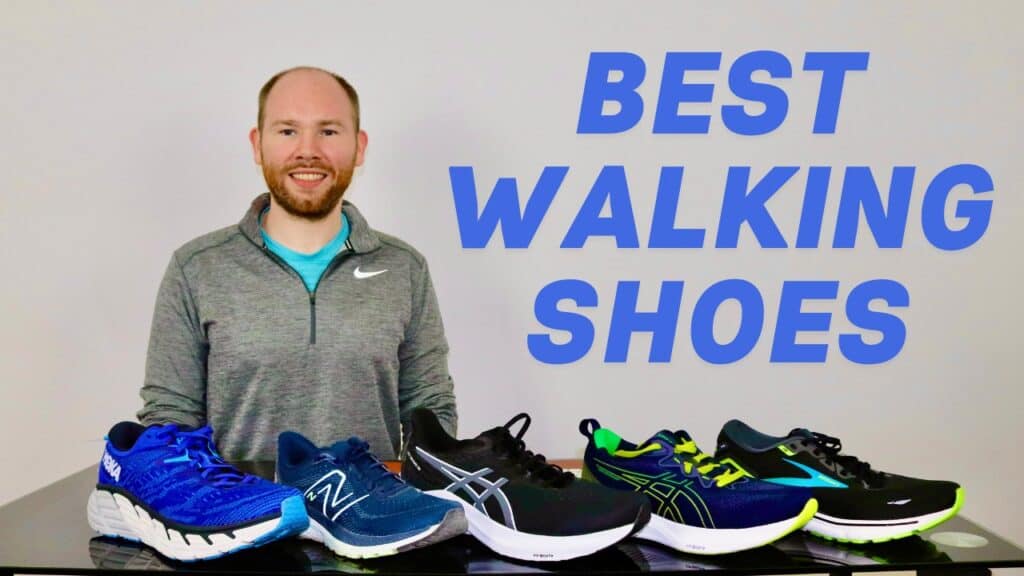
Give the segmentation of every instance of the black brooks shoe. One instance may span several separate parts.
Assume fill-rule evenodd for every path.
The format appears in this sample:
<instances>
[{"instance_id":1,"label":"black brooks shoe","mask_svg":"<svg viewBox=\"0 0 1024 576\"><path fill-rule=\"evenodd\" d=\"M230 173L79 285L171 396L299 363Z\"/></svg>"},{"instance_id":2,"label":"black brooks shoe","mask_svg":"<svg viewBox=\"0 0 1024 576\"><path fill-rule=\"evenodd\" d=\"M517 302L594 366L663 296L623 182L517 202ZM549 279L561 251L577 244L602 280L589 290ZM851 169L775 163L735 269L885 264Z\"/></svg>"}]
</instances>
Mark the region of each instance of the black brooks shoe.
<instances>
[{"instance_id":1,"label":"black brooks shoe","mask_svg":"<svg viewBox=\"0 0 1024 576\"><path fill-rule=\"evenodd\" d=\"M554 561L580 557L610 546L637 531L650 520L650 505L642 494L614 490L592 483L578 481L573 474L547 462L543 456L527 450L522 438L531 421L527 414L519 414L503 426L486 431L472 439L458 440L446 434L433 412L422 409L413 412L403 448L402 475L407 482L433 495L451 499L462 504L469 522L469 532L493 551L512 558L536 561ZM514 436L510 429L521 420L522 425Z\"/></svg>"},{"instance_id":2,"label":"black brooks shoe","mask_svg":"<svg viewBox=\"0 0 1024 576\"><path fill-rule=\"evenodd\" d=\"M718 437L716 460L732 465L754 477L778 484L810 488L819 505L818 512L804 528L817 536L838 541L857 543L880 542L907 537L933 527L953 517L961 508L964 490L954 482L917 479L874 470L869 464L852 456L841 454L842 447L840 439L802 429L794 429L784 437L774 437L759 432L738 420L732 420L724 425Z\"/></svg>"}]
</instances>

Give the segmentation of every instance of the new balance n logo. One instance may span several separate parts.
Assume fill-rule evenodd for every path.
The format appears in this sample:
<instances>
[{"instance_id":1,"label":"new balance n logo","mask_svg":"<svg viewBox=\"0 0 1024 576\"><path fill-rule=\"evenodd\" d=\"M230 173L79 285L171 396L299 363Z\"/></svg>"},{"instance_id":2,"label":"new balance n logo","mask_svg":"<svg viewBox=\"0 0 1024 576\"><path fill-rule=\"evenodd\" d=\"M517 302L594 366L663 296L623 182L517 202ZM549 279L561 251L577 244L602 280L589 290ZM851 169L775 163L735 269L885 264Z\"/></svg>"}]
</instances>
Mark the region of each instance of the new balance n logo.
<instances>
[{"instance_id":1,"label":"new balance n logo","mask_svg":"<svg viewBox=\"0 0 1024 576\"><path fill-rule=\"evenodd\" d=\"M310 502L315 502L318 498L323 497L322 511L324 516L328 518L333 522L346 510L358 502L368 497L369 493L351 500L352 493L341 495L346 479L345 474L339 470L332 470L319 479L305 491L304 496Z\"/></svg>"},{"instance_id":2,"label":"new balance n logo","mask_svg":"<svg viewBox=\"0 0 1024 576\"><path fill-rule=\"evenodd\" d=\"M415 451L426 463L452 481L444 490L452 493L465 495L477 510L490 518L485 503L492 498L497 502L503 516L502 522L511 530L517 530L514 515L508 499L500 487L509 482L507 478L502 477L493 482L484 477L494 471L486 467L473 472L466 471L441 460L417 446Z\"/></svg>"}]
</instances>

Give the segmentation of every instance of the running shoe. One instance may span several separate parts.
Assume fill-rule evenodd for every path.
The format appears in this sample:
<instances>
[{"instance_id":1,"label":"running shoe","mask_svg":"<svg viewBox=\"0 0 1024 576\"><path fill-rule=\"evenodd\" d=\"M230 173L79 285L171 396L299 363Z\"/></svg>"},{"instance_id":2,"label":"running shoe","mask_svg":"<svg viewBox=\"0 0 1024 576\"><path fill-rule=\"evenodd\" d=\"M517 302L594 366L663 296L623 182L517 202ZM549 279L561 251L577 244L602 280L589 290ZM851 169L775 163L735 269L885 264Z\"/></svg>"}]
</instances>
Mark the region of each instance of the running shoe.
<instances>
[{"instance_id":1,"label":"running shoe","mask_svg":"<svg viewBox=\"0 0 1024 576\"><path fill-rule=\"evenodd\" d=\"M842 442L837 438L803 429L795 429L783 437L774 437L759 432L738 420L730 420L722 429L718 438L717 458L731 463L748 474L774 484L809 487L819 503L819 510L805 529L827 539L856 543L881 542L913 535L948 520L958 512L963 503L963 489L954 482L925 480L881 472L855 457L842 454Z\"/></svg>"},{"instance_id":2,"label":"running shoe","mask_svg":"<svg viewBox=\"0 0 1024 576\"><path fill-rule=\"evenodd\" d=\"M324 544L338 555L350 558L367 558L391 555L425 546L465 533L467 529L466 517L457 503L428 495L408 484L391 471L371 452L366 442L355 437L321 449L297 432L283 432L278 438L277 481L302 490L310 519L309 527L301 536Z\"/></svg>"},{"instance_id":3,"label":"running shoe","mask_svg":"<svg viewBox=\"0 0 1024 576\"><path fill-rule=\"evenodd\" d=\"M512 558L537 561L563 560L586 555L615 544L645 525L650 517L650 508L646 500L634 494L617 492L591 483L578 481L573 474L547 462L544 456L528 451L522 439L532 419L526 414L519 414L504 425L486 431L472 439L458 440L448 435L432 412L421 409L413 412L403 449L402 474L413 486L462 504L469 522L469 532L494 552ZM522 425L514 435L512 430L520 421Z\"/></svg>"},{"instance_id":4,"label":"running shoe","mask_svg":"<svg viewBox=\"0 0 1024 576\"><path fill-rule=\"evenodd\" d=\"M584 456L583 477L614 489L642 493L650 500L654 513L649 524L635 535L640 538L654 541L683 552L695 554L725 554L758 547L772 542L804 526L816 512L817 505L809 490L783 487L749 479L740 471L718 464L709 455L702 453L686 432L661 431L640 445L630 443L592 418L580 422L580 432L589 439Z\"/></svg>"},{"instance_id":5,"label":"running shoe","mask_svg":"<svg viewBox=\"0 0 1024 576\"><path fill-rule=\"evenodd\" d=\"M300 492L239 471L222 459L215 449L211 429L184 430L173 424L145 427L134 422L121 422L110 430L99 468L98 483L88 499L87 512L89 525L102 535L143 542L168 558L184 561L207 560L301 533L309 524Z\"/></svg>"}]
</instances>

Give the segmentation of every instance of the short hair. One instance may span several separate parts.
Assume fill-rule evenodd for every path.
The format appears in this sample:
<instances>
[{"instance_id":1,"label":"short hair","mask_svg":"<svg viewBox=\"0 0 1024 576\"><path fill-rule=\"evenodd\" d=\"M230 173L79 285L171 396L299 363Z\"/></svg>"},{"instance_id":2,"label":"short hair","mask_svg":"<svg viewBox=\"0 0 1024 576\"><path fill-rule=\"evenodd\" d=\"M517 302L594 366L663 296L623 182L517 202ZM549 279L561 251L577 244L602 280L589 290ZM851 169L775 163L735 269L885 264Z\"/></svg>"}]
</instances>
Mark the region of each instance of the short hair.
<instances>
[{"instance_id":1,"label":"short hair","mask_svg":"<svg viewBox=\"0 0 1024 576\"><path fill-rule=\"evenodd\" d=\"M264 84L259 93L258 102L258 129L261 133L264 121L266 101L271 90L283 76L294 71L305 70L319 71L329 75L336 80L346 93L352 104L355 124L355 130L358 132L360 128L360 109L358 93L355 89L349 82L339 75L324 69L308 66L297 66L277 73L273 76Z\"/></svg>"}]
</instances>

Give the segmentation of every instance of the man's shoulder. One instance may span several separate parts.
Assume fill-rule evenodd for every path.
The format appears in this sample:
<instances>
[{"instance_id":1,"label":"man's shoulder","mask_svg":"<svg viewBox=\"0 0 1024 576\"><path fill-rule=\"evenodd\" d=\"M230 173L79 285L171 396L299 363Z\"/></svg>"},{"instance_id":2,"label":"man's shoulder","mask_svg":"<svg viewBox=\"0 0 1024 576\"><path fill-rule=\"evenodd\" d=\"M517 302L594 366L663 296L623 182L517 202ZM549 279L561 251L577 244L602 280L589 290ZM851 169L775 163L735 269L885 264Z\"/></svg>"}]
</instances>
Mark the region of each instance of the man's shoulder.
<instances>
[{"instance_id":1,"label":"man's shoulder","mask_svg":"<svg viewBox=\"0 0 1024 576\"><path fill-rule=\"evenodd\" d=\"M174 252L174 256L180 266L185 267L197 257L208 256L216 256L218 252L231 249L234 243L244 238L237 224L234 224L202 235L191 240L182 245Z\"/></svg>"},{"instance_id":2,"label":"man's shoulder","mask_svg":"<svg viewBox=\"0 0 1024 576\"><path fill-rule=\"evenodd\" d=\"M416 268L422 268L426 266L426 259L420 252L407 242L395 236L375 230L374 231L381 243L381 249L398 257L408 259Z\"/></svg>"}]
</instances>

